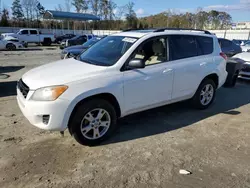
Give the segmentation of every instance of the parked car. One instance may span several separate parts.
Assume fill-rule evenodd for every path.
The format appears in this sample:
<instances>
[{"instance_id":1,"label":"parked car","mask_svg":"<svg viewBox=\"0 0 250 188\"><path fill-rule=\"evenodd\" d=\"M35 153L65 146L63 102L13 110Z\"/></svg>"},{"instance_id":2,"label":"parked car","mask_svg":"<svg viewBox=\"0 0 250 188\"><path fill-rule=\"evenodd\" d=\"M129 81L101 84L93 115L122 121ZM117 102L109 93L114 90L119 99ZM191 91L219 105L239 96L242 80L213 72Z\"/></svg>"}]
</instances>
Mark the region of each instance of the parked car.
<instances>
[{"instance_id":1,"label":"parked car","mask_svg":"<svg viewBox=\"0 0 250 188\"><path fill-rule=\"evenodd\" d=\"M20 108L24 115L33 125L45 130L63 131L68 128L70 133L80 143L86 145L96 145L109 137L114 131L117 126L117 119L138 112L176 102L190 99L195 107L199 109L206 109L213 103L217 89L223 85L227 77L226 66L226 55L221 52L217 37L207 32L170 30L160 29L153 31L137 31L123 32L108 36L94 45L76 59L72 58L45 65L31 70L23 75L18 83L17 92L17 100Z\"/></svg>"},{"instance_id":2,"label":"parked car","mask_svg":"<svg viewBox=\"0 0 250 188\"><path fill-rule=\"evenodd\" d=\"M64 35L56 37L55 42L56 43L60 44L63 40L65 40L70 39L76 36L77 35L71 34L64 34Z\"/></svg>"},{"instance_id":3,"label":"parked car","mask_svg":"<svg viewBox=\"0 0 250 188\"><path fill-rule=\"evenodd\" d=\"M250 80L250 53L246 52L242 52L242 53L235 55L234 58L238 58L243 60L246 62L243 65L241 70L239 74L239 78L243 79Z\"/></svg>"},{"instance_id":4,"label":"parked car","mask_svg":"<svg viewBox=\"0 0 250 188\"><path fill-rule=\"evenodd\" d=\"M245 44L245 43L249 41L247 40L242 40L234 39L231 41L240 46L241 46Z\"/></svg>"},{"instance_id":5,"label":"parked car","mask_svg":"<svg viewBox=\"0 0 250 188\"><path fill-rule=\"evenodd\" d=\"M66 59L70 57L75 57L79 55L84 51L102 39L102 37L94 37L83 44L81 45L72 46L68 47L63 50L62 49L61 55L61 59Z\"/></svg>"},{"instance_id":6,"label":"parked car","mask_svg":"<svg viewBox=\"0 0 250 188\"><path fill-rule=\"evenodd\" d=\"M96 36L93 35L91 34L89 35L83 35L77 36L71 39L67 40L65 46L67 47L71 46L80 45L86 42Z\"/></svg>"},{"instance_id":7,"label":"parked car","mask_svg":"<svg viewBox=\"0 0 250 188\"><path fill-rule=\"evenodd\" d=\"M245 43L243 43L245 44L241 46L243 52L250 52L250 41L249 41Z\"/></svg>"},{"instance_id":8,"label":"parked car","mask_svg":"<svg viewBox=\"0 0 250 188\"><path fill-rule=\"evenodd\" d=\"M229 40L221 38L217 39L219 40L219 43L221 47L222 52L223 52L229 57L231 57L237 54L242 52L242 50L240 46Z\"/></svg>"},{"instance_id":9,"label":"parked car","mask_svg":"<svg viewBox=\"0 0 250 188\"><path fill-rule=\"evenodd\" d=\"M13 37L7 37L5 38L1 37L0 40L0 50L7 50L12 51L17 49L24 48L24 44L20 43L19 40Z\"/></svg>"},{"instance_id":10,"label":"parked car","mask_svg":"<svg viewBox=\"0 0 250 188\"><path fill-rule=\"evenodd\" d=\"M53 34L40 34L42 33L35 29L21 29L19 32L15 33L3 33L2 36L4 37L11 36L19 39L19 41L29 43L41 43L42 45L46 45L48 46L52 44L55 40L55 38Z\"/></svg>"}]
</instances>

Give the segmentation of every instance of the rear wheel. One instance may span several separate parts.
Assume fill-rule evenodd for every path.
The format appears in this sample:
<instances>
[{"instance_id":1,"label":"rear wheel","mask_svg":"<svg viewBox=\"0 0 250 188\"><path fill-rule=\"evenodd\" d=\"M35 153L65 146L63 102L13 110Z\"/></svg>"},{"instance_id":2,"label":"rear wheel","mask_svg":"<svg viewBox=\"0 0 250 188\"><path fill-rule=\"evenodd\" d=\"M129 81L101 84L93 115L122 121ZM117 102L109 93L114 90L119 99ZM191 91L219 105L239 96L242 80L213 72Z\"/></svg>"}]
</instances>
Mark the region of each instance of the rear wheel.
<instances>
[{"instance_id":1,"label":"rear wheel","mask_svg":"<svg viewBox=\"0 0 250 188\"><path fill-rule=\"evenodd\" d=\"M216 86L213 80L209 79L205 79L200 85L195 94L192 100L195 107L199 109L205 109L209 107L213 102L215 97L216 91Z\"/></svg>"},{"instance_id":2,"label":"rear wheel","mask_svg":"<svg viewBox=\"0 0 250 188\"><path fill-rule=\"evenodd\" d=\"M42 43L43 46L49 46L53 43L52 42L50 38L44 38L44 41Z\"/></svg>"},{"instance_id":3,"label":"rear wheel","mask_svg":"<svg viewBox=\"0 0 250 188\"><path fill-rule=\"evenodd\" d=\"M117 116L114 107L108 102L102 99L96 99L89 101L85 102L79 106L77 108L69 125L70 132L74 137L77 142L83 145L91 145L91 146L100 144L101 142L105 140L114 132L116 125Z\"/></svg>"},{"instance_id":4,"label":"rear wheel","mask_svg":"<svg viewBox=\"0 0 250 188\"><path fill-rule=\"evenodd\" d=\"M16 50L16 46L13 44L12 43L8 43L6 46L6 49L10 51Z\"/></svg>"}]
</instances>

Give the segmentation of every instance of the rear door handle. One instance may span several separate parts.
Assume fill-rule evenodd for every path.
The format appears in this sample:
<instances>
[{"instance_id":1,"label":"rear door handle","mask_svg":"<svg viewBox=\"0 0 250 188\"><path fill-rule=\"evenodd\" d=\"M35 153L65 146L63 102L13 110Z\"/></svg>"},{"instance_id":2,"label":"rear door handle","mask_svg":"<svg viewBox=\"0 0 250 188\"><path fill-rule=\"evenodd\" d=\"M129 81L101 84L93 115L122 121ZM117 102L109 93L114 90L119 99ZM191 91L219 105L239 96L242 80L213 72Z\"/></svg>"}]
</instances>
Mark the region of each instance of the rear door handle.
<instances>
[{"instance_id":1,"label":"rear door handle","mask_svg":"<svg viewBox=\"0 0 250 188\"><path fill-rule=\"evenodd\" d=\"M172 71L172 69L166 69L162 72L165 73L173 72Z\"/></svg>"}]
</instances>

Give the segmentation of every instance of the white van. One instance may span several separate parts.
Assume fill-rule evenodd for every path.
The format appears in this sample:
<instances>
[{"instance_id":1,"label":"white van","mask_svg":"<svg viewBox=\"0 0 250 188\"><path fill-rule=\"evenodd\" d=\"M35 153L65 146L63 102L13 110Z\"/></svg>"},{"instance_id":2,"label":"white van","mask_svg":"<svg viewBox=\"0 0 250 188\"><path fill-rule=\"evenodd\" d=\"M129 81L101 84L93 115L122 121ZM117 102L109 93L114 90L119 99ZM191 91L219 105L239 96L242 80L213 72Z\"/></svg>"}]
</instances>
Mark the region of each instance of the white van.
<instances>
[{"instance_id":1,"label":"white van","mask_svg":"<svg viewBox=\"0 0 250 188\"><path fill-rule=\"evenodd\" d=\"M46 130L64 131L68 128L70 132L79 143L86 145L95 145L108 138L116 128L117 119L134 113L180 101L191 99L194 106L200 109L206 109L214 100L216 90L222 86L227 78L226 65L226 56L221 51L217 38L206 31L200 31L170 30L160 29L145 31L131 31L123 32L106 37L81 54L78 59L67 59L38 67L24 74L18 83L17 92L17 101L24 115L33 125Z\"/></svg>"}]
</instances>

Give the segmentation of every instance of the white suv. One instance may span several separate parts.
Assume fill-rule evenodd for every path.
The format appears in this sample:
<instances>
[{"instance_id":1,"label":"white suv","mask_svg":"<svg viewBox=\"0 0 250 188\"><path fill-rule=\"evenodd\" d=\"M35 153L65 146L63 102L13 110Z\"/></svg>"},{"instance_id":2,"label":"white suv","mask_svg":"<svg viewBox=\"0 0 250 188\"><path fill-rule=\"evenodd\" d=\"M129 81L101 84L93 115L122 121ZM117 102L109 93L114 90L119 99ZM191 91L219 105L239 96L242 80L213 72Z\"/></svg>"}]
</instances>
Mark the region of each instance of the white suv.
<instances>
[{"instance_id":1,"label":"white suv","mask_svg":"<svg viewBox=\"0 0 250 188\"><path fill-rule=\"evenodd\" d=\"M86 145L95 145L106 139L115 130L117 119L134 113L176 102L190 99L195 106L200 109L205 109L213 102L216 90L223 85L227 77L226 66L226 57L221 51L217 38L206 31L199 31L169 30L161 29L146 31L128 31L109 36L100 41L84 52L76 59L68 59L38 67L24 74L18 83L17 90L17 98L20 109L31 124L46 130L64 131L68 128L70 132L79 143Z\"/></svg>"}]
</instances>

